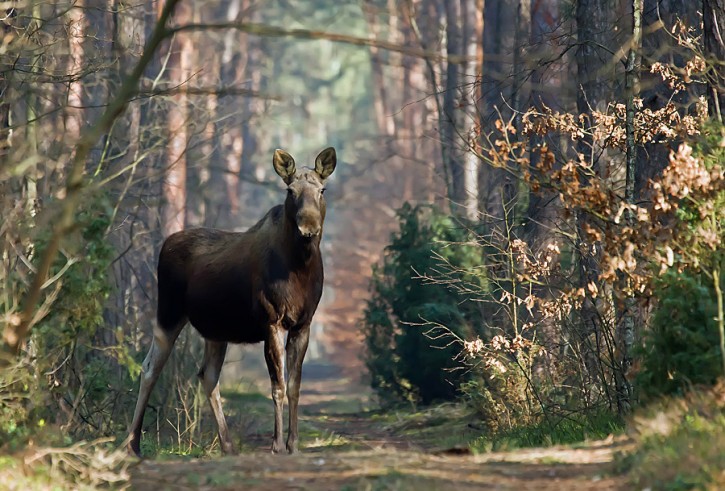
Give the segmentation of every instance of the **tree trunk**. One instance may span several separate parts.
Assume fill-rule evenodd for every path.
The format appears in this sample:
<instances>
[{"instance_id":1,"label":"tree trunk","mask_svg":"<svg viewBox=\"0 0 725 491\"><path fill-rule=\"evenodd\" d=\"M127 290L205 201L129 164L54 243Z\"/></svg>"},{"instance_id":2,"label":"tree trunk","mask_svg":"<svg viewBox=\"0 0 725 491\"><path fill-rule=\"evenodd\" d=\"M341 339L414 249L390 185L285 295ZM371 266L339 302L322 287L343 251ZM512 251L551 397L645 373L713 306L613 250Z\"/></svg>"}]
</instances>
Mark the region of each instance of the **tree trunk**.
<instances>
[{"instance_id":1,"label":"tree trunk","mask_svg":"<svg viewBox=\"0 0 725 491\"><path fill-rule=\"evenodd\" d=\"M80 136L80 131L83 124L83 87L80 75L83 71L84 55L83 43L85 34L85 17L83 7L83 0L78 0L67 13L68 25L69 58L67 64L67 73L73 78L68 87L67 98L64 115L65 136L64 140L74 147ZM60 168L56 169L60 176L65 176L64 168L73 157L74 151L70 151Z\"/></svg>"},{"instance_id":2,"label":"tree trunk","mask_svg":"<svg viewBox=\"0 0 725 491\"><path fill-rule=\"evenodd\" d=\"M679 46L671 33L677 23L681 21L694 30L693 35L698 36L700 21L697 9L698 3L691 0L644 0L642 19L643 34L641 55L648 64L658 62L683 68L691 53ZM687 91L676 93L658 74L646 69L639 74L641 89L640 95L643 105L642 110L656 111L661 109L671 102L677 106L681 114L685 113L692 104L692 94ZM640 199L648 199L643 194L647 189L647 182L658 177L669 163L669 147L677 148L677 141L665 146L658 142L644 143L642 152L638 152L638 167L635 179L635 195Z\"/></svg>"},{"instance_id":3,"label":"tree trunk","mask_svg":"<svg viewBox=\"0 0 725 491\"><path fill-rule=\"evenodd\" d=\"M459 143L456 128L456 95L459 85L459 75L458 68L455 64L447 63L443 103L439 116L441 136L441 145L443 165L446 169L448 195L452 212L459 213L462 200L463 178L463 166L459 158L460 154L455 147ZM462 48L462 41L459 23L460 13L460 4L458 0L445 1L446 19L446 51L448 56L460 55Z\"/></svg>"},{"instance_id":4,"label":"tree trunk","mask_svg":"<svg viewBox=\"0 0 725 491\"><path fill-rule=\"evenodd\" d=\"M635 173L637 162L637 148L635 138L634 118L635 114L635 98L640 95L639 76L641 65L642 22L643 4L644 0L633 0L632 7L632 39L627 58L626 73L626 154L626 168L625 199L626 203L631 205L635 203ZM629 411L631 407L633 393L629 377L629 371L633 363L633 350L637 334L636 326L634 298L630 281L622 276L619 287L623 299L620 311L618 315L619 323L617 337L619 352L618 368L619 372L616 376L617 392L617 405L619 413L623 414ZM632 214L629 210L626 214L626 219L630 224L633 220Z\"/></svg>"},{"instance_id":5,"label":"tree trunk","mask_svg":"<svg viewBox=\"0 0 725 491\"><path fill-rule=\"evenodd\" d=\"M170 98L170 103L168 107L167 120L168 142L166 148L166 157L167 161L163 186L163 194L165 202L162 217L162 226L164 235L168 236L183 229L185 224L186 186L187 167L186 154L188 139L187 125L188 113L188 100L185 88L191 73L191 59L193 52L193 46L191 40L191 33L183 32L177 34L169 47L171 51L167 66L169 86L174 88L175 92ZM192 11L191 6L182 2L177 9L175 19L178 24L190 23L192 17Z\"/></svg>"},{"instance_id":6,"label":"tree trunk","mask_svg":"<svg viewBox=\"0 0 725 491\"><path fill-rule=\"evenodd\" d=\"M478 216L478 158L469 151L469 146L477 137L474 94L477 72L475 60L478 49L474 15L477 11L475 0L445 1L446 13L446 26L447 56L454 56L463 54L470 55L472 60L467 62L460 67L452 63L447 63L445 89L442 112L440 117L442 140L442 153L444 164L447 168L449 196L452 212L470 220L476 220Z\"/></svg>"},{"instance_id":7,"label":"tree trunk","mask_svg":"<svg viewBox=\"0 0 725 491\"><path fill-rule=\"evenodd\" d=\"M548 241L551 236L551 230L555 229L559 211L557 193L546 186L541 186L538 191L530 191L526 223L524 231L532 248L537 250ZM538 60L547 58L549 51L546 41L547 34L553 30L559 16L555 8L548 1L533 1L531 5L531 43L530 53L533 58ZM531 107L541 109L543 105L553 107L555 103L551 95L553 87L544 87L544 81L542 67L538 66L533 69L531 76ZM530 156L530 168L535 168L538 163L538 154L535 149L543 143L543 137L533 134L530 139L529 144L531 149Z\"/></svg>"},{"instance_id":8,"label":"tree trunk","mask_svg":"<svg viewBox=\"0 0 725 491\"><path fill-rule=\"evenodd\" d=\"M466 139L463 149L463 191L465 215L468 220L475 222L479 220L478 206L479 194L478 179L480 160L476 152L480 133L479 116L477 105L478 88L480 84L478 58L483 34L481 30L483 26L479 19L484 13L478 8L484 6L475 0L463 0L462 10L465 53L468 60L464 65L464 76L460 106L461 120L462 137Z\"/></svg>"},{"instance_id":9,"label":"tree trunk","mask_svg":"<svg viewBox=\"0 0 725 491\"><path fill-rule=\"evenodd\" d=\"M580 114L585 115L585 135L577 142L577 152L583 156L589 168L580 170L580 184L583 188L589 184L590 177L608 174L602 167L607 165L610 159L605 155L605 150L595 144L592 134L589 130L593 124L592 111L605 112L608 103L613 97L612 89L614 66L611 60L612 44L610 33L614 21L611 14L613 8L611 0L581 0L577 5L576 14L578 47L576 53L578 86L577 87L577 109ZM590 243L585 231L591 218L587 210L580 210L576 215L577 248L579 271L579 285L587 294L581 308L582 329L580 335L585 345L593 332L597 340L583 352L587 378L600 378L602 353L596 351L603 345L602 326L599 309L604 307L601 303L604 295L591 296L589 285L594 285L600 293L604 290L599 283L599 248L597 243ZM599 383L607 383L604 379Z\"/></svg>"},{"instance_id":10,"label":"tree trunk","mask_svg":"<svg viewBox=\"0 0 725 491\"><path fill-rule=\"evenodd\" d=\"M482 127L486 133L490 132L498 115L494 109L501 105L501 93L503 80L501 59L502 55L502 2L496 1L489 1L484 4L483 15L483 23L485 27L483 34L483 50L485 54L482 67L481 98L483 102ZM497 226L504 217L503 204L504 200L502 191L507 179L507 173L505 169L494 167L485 162L481 167L479 174L479 207L483 215L483 220L491 226Z\"/></svg>"},{"instance_id":11,"label":"tree trunk","mask_svg":"<svg viewBox=\"0 0 725 491\"><path fill-rule=\"evenodd\" d=\"M708 78L708 103L709 115L723 123L725 119L725 0L703 0L703 29L705 54L710 65L711 72Z\"/></svg>"},{"instance_id":12,"label":"tree trunk","mask_svg":"<svg viewBox=\"0 0 725 491\"><path fill-rule=\"evenodd\" d=\"M519 0L516 11L516 27L514 39L513 66L513 81L511 105L516 113L514 119L516 129L520 132L521 128L522 114L526 109L529 104L528 97L528 91L525 87L525 83L528 78L528 65L527 46L530 42L531 22L531 0Z\"/></svg>"},{"instance_id":13,"label":"tree trunk","mask_svg":"<svg viewBox=\"0 0 725 491\"><path fill-rule=\"evenodd\" d=\"M9 77L12 69L9 59L3 58L0 62L0 166L4 166L9 153L11 132L10 129L10 121L11 107L8 98L10 87ZM13 38L13 26L17 15L14 8L9 8L6 13L6 17L2 22L2 28L0 31L5 39L9 41Z\"/></svg>"},{"instance_id":14,"label":"tree trunk","mask_svg":"<svg viewBox=\"0 0 725 491\"><path fill-rule=\"evenodd\" d=\"M388 82L385 77L381 52L379 48L371 46L370 51L371 69L373 77L373 83L375 87L373 105L377 124L380 135L384 137L386 144L395 133L395 120L389 106ZM373 2L365 0L364 7L367 23L371 33L374 39L380 39L380 28L376 13L377 8ZM391 33L391 28L386 30Z\"/></svg>"}]
</instances>

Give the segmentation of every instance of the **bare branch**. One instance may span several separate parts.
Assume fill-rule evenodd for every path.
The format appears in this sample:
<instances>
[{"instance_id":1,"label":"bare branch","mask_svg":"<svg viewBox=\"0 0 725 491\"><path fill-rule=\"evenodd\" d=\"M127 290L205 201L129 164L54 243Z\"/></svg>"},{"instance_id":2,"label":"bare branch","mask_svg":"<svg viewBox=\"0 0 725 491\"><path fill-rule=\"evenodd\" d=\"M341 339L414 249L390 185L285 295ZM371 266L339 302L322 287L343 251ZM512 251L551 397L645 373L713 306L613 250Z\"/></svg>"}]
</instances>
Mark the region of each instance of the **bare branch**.
<instances>
[{"instance_id":1,"label":"bare branch","mask_svg":"<svg viewBox=\"0 0 725 491\"><path fill-rule=\"evenodd\" d=\"M185 31L234 29L251 34L266 37L289 37L306 40L327 40L333 42L358 46L374 47L414 57L435 61L444 61L451 64L463 64L471 61L469 57L461 55L444 56L439 52L403 46L392 42L323 31L316 31L305 29L287 29L280 27L257 23L237 22L222 22L218 23L194 23L184 25L169 29L171 34Z\"/></svg>"},{"instance_id":2,"label":"bare branch","mask_svg":"<svg viewBox=\"0 0 725 491\"><path fill-rule=\"evenodd\" d=\"M115 96L97 122L85 130L76 146L74 157L68 175L66 187L66 197L61 205L61 214L46 247L30 288L24 299L23 310L20 323L16 325L10 323L6 325L3 334L3 349L10 354L17 354L32 327L35 309L40 298L42 289L64 237L74 229L76 209L79 203L84 185L83 173L87 159L92 149L101 136L109 131L116 119L122 114L131 98L136 94L138 83L146 67L151 61L158 47L165 38L174 32L166 28L166 24L172 15L178 0L167 0L141 57L130 75L126 78Z\"/></svg>"}]
</instances>

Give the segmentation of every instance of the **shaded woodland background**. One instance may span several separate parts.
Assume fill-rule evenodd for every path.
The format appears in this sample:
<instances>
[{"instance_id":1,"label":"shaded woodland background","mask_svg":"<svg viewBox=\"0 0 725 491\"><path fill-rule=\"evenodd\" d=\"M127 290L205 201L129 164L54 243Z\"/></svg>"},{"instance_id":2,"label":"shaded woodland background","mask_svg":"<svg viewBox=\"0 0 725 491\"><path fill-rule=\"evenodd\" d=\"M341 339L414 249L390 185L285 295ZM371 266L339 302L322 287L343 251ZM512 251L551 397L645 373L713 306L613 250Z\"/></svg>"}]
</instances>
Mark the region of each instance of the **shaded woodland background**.
<instances>
[{"instance_id":1,"label":"shaded woodland background","mask_svg":"<svg viewBox=\"0 0 725 491\"><path fill-rule=\"evenodd\" d=\"M93 145L78 183L70 175L78 141L102 115L140 59L164 4L120 1L28 2L3 2L0 80L1 307L6 343L18 325L34 328L14 380L48 389L58 423L81 434L122 433L155 314L155 263L163 238L185 227L207 226L244 231L282 197L282 186L270 167L274 148L284 148L307 165L322 147L335 146L340 162L327 192L328 214L323 242L327 282L308 357L367 378L381 397L427 402L465 394L486 420L505 413L509 423L592 412L626 413L636 397L632 386L646 356L635 353L656 316L658 268L694 271L690 277L712 300L705 309L707 363L721 367L716 316L722 326L722 292L715 293L722 270L722 111L725 107L724 68L725 5L719 0L504 0L314 1L179 1L169 26L177 28L154 53L126 107ZM190 427L202 400L189 375L200 352L189 328L158 391L160 415L182 406ZM406 349L418 356L440 341L448 348L445 359L465 368L461 378L445 366L439 381L452 389L427 393L396 366L403 332L414 332ZM40 257L58 229L61 209L75 190L81 197L40 292L37 309L24 314ZM42 412L39 404L9 397L5 409L11 414ZM415 289L442 287L451 297L422 298ZM422 244L430 246L415 257L407 253ZM681 143L694 145L694 158Z\"/></svg>"}]
</instances>

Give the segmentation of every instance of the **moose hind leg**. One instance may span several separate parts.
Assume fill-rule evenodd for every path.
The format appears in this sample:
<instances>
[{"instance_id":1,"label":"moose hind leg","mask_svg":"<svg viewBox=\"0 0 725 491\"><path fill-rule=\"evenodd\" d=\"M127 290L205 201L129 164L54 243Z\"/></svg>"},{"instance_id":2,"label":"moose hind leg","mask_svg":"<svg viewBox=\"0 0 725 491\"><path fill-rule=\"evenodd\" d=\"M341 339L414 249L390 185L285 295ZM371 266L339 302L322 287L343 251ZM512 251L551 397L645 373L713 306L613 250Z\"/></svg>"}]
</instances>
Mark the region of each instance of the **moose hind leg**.
<instances>
[{"instance_id":1,"label":"moose hind leg","mask_svg":"<svg viewBox=\"0 0 725 491\"><path fill-rule=\"evenodd\" d=\"M154 335L150 349L142 365L139 394L132 422L129 431L129 437L128 450L140 457L140 440L144 414L152 390L171 352L177 338L186 321L182 319L173 330L166 330L158 326L154 327Z\"/></svg>"},{"instance_id":2,"label":"moose hind leg","mask_svg":"<svg viewBox=\"0 0 725 491\"><path fill-rule=\"evenodd\" d=\"M223 453L230 454L234 452L227 424L224 416L218 383L227 348L227 343L221 342L215 342L206 340L205 346L204 358L201 369L198 375L201 380L201 384L208 399L217 424L220 442Z\"/></svg>"},{"instance_id":3,"label":"moose hind leg","mask_svg":"<svg viewBox=\"0 0 725 491\"><path fill-rule=\"evenodd\" d=\"M286 350L287 369L288 371L287 394L289 407L289 430L287 442L287 451L290 453L298 453L298 403L299 399L302 367L303 360L308 346L310 331L309 324L296 331L291 331L288 336Z\"/></svg>"},{"instance_id":4,"label":"moose hind leg","mask_svg":"<svg viewBox=\"0 0 725 491\"><path fill-rule=\"evenodd\" d=\"M265 341L264 349L264 353L271 381L272 397L274 405L274 435L272 447L272 453L279 453L283 448L283 409L285 394L284 376L283 367L284 346L279 334L279 330L276 326L272 326Z\"/></svg>"}]
</instances>

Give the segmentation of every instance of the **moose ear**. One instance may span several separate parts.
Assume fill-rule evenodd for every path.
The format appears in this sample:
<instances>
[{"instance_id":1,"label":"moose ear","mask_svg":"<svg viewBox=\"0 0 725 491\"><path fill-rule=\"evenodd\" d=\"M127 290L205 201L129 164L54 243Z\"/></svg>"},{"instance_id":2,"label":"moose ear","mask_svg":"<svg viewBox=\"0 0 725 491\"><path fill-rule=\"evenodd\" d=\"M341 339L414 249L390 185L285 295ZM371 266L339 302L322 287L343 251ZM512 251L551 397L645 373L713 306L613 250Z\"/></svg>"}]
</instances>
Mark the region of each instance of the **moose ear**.
<instances>
[{"instance_id":1,"label":"moose ear","mask_svg":"<svg viewBox=\"0 0 725 491\"><path fill-rule=\"evenodd\" d=\"M336 166L336 151L332 146L322 151L317 157L315 163L315 170L320 177L324 180L328 178L333 172Z\"/></svg>"},{"instance_id":2,"label":"moose ear","mask_svg":"<svg viewBox=\"0 0 725 491\"><path fill-rule=\"evenodd\" d=\"M273 160L273 165L276 172L283 180L288 186L292 181L296 171L296 165L292 156L287 152L278 148L274 153Z\"/></svg>"}]
</instances>

